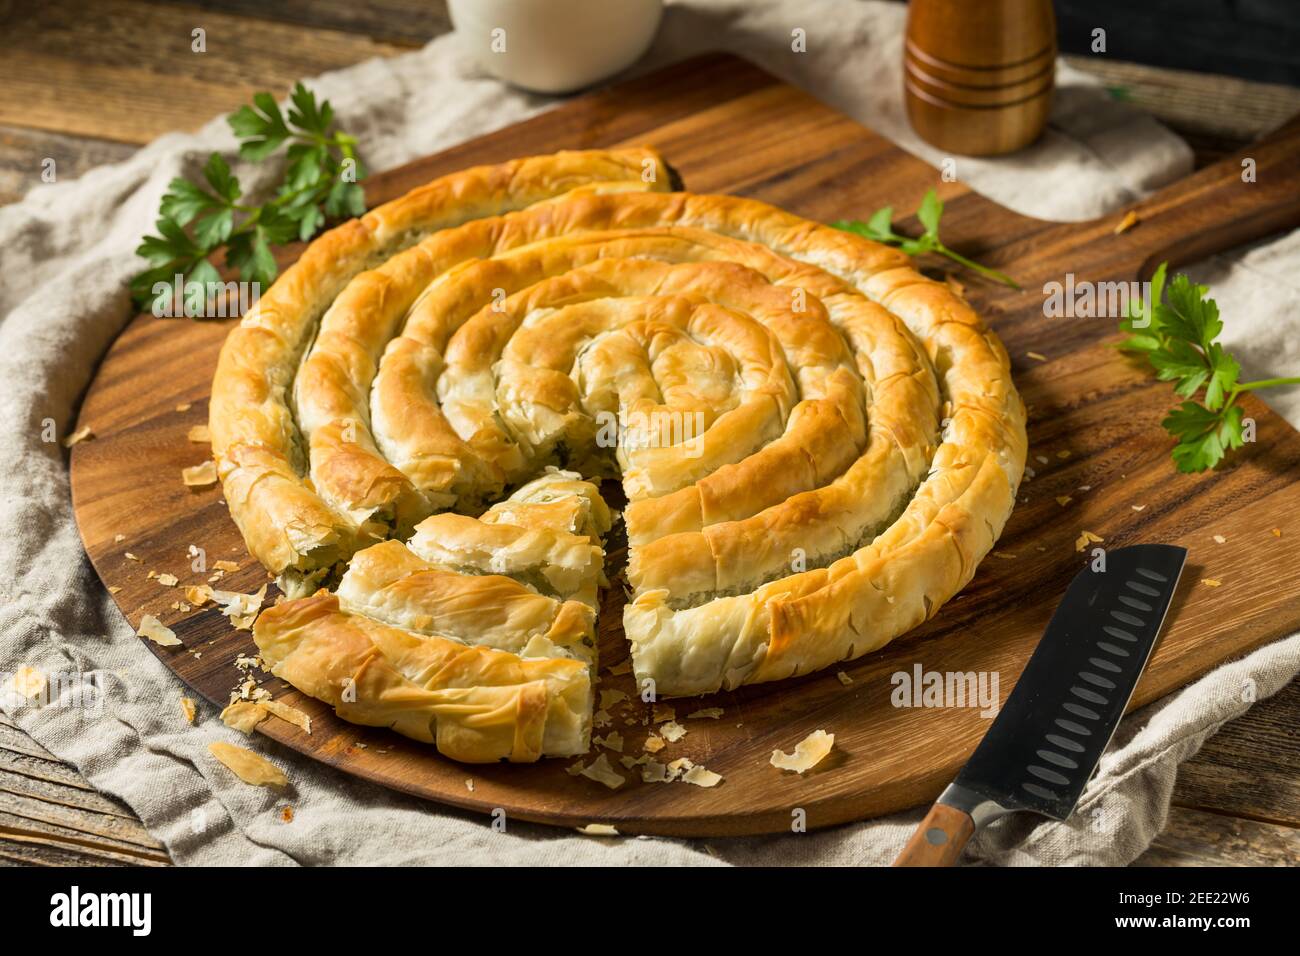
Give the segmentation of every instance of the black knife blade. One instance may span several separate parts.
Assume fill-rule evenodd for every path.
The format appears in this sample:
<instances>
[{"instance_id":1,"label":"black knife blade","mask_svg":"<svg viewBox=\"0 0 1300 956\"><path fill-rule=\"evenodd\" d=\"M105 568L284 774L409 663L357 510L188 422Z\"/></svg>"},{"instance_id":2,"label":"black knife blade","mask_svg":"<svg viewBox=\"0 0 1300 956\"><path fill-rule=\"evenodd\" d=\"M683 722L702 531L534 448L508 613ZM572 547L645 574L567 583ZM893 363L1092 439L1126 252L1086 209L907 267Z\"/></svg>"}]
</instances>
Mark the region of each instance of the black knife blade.
<instances>
[{"instance_id":1,"label":"black knife blade","mask_svg":"<svg viewBox=\"0 0 1300 956\"><path fill-rule=\"evenodd\" d=\"M1087 568L1074 577L1015 687L979 746L949 789L995 804L984 811L1031 810L1062 821L1071 813L1123 715L1160 632L1186 558L1186 550L1176 546L1148 544L1106 551L1104 571Z\"/></svg>"},{"instance_id":2,"label":"black knife blade","mask_svg":"<svg viewBox=\"0 0 1300 956\"><path fill-rule=\"evenodd\" d=\"M967 764L934 804L895 861L896 866L954 865L974 831L1004 814L1027 809L1062 821L1071 813L1117 727L1159 635L1186 558L1186 549L1165 545L1141 545L1108 551L1073 579L1011 694Z\"/></svg>"}]
</instances>

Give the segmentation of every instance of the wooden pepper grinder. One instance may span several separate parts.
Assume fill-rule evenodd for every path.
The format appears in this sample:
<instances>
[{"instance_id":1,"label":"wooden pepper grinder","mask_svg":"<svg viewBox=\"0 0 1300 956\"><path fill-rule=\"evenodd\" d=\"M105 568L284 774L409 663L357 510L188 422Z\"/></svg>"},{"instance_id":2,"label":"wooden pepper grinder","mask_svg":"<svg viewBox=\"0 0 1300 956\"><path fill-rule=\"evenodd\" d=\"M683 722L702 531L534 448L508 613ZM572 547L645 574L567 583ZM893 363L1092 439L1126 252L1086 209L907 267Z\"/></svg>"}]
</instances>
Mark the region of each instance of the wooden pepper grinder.
<instances>
[{"instance_id":1,"label":"wooden pepper grinder","mask_svg":"<svg viewBox=\"0 0 1300 956\"><path fill-rule=\"evenodd\" d=\"M925 141L946 151L964 155L998 155L1018 150L1034 141L1045 126L1052 99L1056 51L1055 17L1050 0L910 0L904 52L904 95L912 127Z\"/></svg>"}]
</instances>

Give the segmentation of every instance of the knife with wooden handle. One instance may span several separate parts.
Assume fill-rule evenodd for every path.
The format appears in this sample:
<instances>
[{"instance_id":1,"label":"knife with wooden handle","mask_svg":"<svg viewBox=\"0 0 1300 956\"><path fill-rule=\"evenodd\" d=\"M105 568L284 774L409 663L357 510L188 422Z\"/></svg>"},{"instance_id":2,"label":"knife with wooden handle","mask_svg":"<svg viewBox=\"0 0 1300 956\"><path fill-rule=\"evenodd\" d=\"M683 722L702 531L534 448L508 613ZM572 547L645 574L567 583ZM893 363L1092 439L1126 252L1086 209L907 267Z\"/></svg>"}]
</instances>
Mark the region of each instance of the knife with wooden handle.
<instances>
[{"instance_id":1,"label":"knife with wooden handle","mask_svg":"<svg viewBox=\"0 0 1300 956\"><path fill-rule=\"evenodd\" d=\"M1186 549L1167 545L1139 545L1109 551L1073 579L1027 665L991 727L955 781L938 798L895 862L895 866L943 866L955 864L974 831L1009 813L1026 810L1064 821L1073 811L1084 788L1115 731L1159 635L1186 558Z\"/></svg>"}]
</instances>

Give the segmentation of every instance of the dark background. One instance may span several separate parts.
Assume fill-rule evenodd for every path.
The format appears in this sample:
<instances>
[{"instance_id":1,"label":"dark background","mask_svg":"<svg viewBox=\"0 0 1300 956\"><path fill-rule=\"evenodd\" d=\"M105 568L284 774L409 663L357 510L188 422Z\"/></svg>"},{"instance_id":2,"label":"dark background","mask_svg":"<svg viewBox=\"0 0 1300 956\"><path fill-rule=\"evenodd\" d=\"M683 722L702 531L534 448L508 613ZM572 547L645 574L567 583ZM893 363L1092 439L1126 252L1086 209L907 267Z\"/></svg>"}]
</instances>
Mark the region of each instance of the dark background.
<instances>
[{"instance_id":1,"label":"dark background","mask_svg":"<svg viewBox=\"0 0 1300 956\"><path fill-rule=\"evenodd\" d=\"M1232 75L1266 82L1300 85L1300 0L1056 0L1059 45L1062 52L1090 54L1093 28L1105 28L1108 57L1166 67Z\"/></svg>"}]
</instances>

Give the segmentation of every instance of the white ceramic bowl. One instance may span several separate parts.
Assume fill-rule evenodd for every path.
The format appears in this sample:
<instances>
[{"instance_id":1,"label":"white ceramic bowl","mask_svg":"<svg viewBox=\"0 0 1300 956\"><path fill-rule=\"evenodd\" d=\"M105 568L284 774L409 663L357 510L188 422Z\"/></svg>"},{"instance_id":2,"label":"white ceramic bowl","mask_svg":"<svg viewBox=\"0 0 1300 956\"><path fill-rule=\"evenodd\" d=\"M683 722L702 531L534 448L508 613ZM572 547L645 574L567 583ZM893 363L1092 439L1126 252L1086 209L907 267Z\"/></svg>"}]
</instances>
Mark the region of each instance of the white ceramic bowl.
<instances>
[{"instance_id":1,"label":"white ceramic bowl","mask_svg":"<svg viewBox=\"0 0 1300 956\"><path fill-rule=\"evenodd\" d=\"M513 85L539 93L565 93L589 86L631 65L647 50L655 35L663 12L663 0L448 0L452 24L488 72Z\"/></svg>"}]
</instances>

